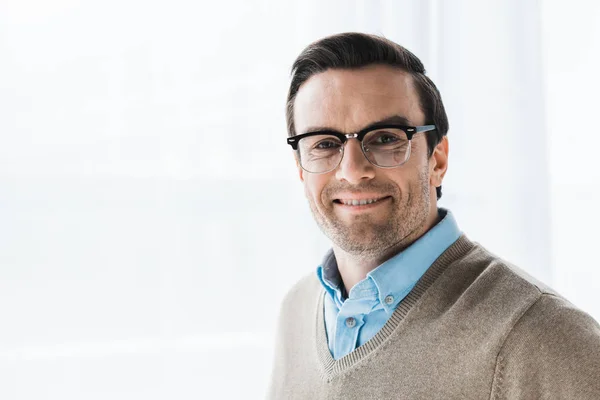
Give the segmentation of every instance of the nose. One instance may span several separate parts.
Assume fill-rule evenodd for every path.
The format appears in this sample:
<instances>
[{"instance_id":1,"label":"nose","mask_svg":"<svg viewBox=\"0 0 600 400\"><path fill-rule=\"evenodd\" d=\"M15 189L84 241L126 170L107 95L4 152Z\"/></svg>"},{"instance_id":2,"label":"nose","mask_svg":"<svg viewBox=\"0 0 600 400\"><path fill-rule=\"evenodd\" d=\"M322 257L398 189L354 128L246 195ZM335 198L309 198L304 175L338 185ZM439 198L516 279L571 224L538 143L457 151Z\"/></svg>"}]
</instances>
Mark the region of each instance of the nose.
<instances>
[{"instance_id":1,"label":"nose","mask_svg":"<svg viewBox=\"0 0 600 400\"><path fill-rule=\"evenodd\" d=\"M364 180L374 179L375 173L375 166L370 163L366 158L362 150L360 142L354 138L349 138L345 144L343 157L336 171L336 178L340 180L345 180L349 183L353 184L357 184Z\"/></svg>"}]
</instances>

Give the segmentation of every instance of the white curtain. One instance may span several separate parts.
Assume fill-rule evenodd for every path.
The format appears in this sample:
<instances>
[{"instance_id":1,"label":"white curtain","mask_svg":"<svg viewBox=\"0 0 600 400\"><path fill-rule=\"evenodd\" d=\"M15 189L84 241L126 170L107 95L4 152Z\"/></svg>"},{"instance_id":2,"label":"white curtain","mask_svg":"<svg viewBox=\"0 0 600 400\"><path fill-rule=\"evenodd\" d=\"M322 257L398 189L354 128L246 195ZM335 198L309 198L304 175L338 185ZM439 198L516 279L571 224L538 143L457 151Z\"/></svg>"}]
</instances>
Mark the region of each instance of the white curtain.
<instances>
[{"instance_id":1,"label":"white curtain","mask_svg":"<svg viewBox=\"0 0 600 400\"><path fill-rule=\"evenodd\" d=\"M285 144L284 106L291 64L303 47L325 35L345 31L377 32L409 48L422 59L444 98L450 120L451 168L445 181L442 205L453 210L462 229L473 239L561 291L577 305L598 318L598 263L595 258L595 198L599 193L594 149L600 142L594 123L598 63L600 7L593 2L443 1L327 1L145 2L130 0L96 2L23 0L0 1L0 376L1 399L263 398L270 370L274 324L282 295L299 277L314 271L328 245L312 220L290 151Z\"/></svg>"}]
</instances>

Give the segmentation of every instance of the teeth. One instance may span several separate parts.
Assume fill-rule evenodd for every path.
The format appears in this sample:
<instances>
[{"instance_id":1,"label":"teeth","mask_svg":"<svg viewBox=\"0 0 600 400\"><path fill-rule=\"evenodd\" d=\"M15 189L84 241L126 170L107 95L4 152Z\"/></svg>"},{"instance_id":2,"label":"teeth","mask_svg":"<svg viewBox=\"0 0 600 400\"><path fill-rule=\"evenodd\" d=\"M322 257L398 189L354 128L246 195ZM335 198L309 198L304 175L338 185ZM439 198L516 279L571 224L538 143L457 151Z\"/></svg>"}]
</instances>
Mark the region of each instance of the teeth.
<instances>
[{"instance_id":1,"label":"teeth","mask_svg":"<svg viewBox=\"0 0 600 400\"><path fill-rule=\"evenodd\" d=\"M377 201L377 199L367 199L359 200L353 199L355 200L340 200L343 204L348 205L354 206L371 204Z\"/></svg>"}]
</instances>

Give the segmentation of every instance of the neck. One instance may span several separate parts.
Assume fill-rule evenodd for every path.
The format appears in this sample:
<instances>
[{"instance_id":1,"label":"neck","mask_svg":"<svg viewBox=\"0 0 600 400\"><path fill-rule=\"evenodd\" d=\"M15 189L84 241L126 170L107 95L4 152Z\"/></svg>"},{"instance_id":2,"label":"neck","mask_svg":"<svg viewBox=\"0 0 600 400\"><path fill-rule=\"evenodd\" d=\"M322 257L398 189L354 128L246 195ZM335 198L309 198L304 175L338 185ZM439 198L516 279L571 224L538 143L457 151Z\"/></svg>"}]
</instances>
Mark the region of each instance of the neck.
<instances>
[{"instance_id":1,"label":"neck","mask_svg":"<svg viewBox=\"0 0 600 400\"><path fill-rule=\"evenodd\" d=\"M347 293L359 282L366 278L367 274L386 261L398 254L411 245L439 222L437 208L429 216L425 224L395 245L388 248L378 254L366 256L348 253L339 247L334 245L333 249L340 275Z\"/></svg>"}]
</instances>

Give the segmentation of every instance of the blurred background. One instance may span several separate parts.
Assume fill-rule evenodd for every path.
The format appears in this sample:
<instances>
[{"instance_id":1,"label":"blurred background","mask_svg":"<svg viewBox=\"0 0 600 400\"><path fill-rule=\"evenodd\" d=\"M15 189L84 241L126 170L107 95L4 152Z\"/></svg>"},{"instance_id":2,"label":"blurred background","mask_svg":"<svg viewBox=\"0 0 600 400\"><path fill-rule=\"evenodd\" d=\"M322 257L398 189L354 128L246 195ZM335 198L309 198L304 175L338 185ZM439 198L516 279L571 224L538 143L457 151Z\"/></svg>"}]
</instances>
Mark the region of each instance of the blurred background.
<instances>
[{"instance_id":1,"label":"blurred background","mask_svg":"<svg viewBox=\"0 0 600 400\"><path fill-rule=\"evenodd\" d=\"M596 257L600 169L596 168L600 137L596 122L600 74L600 3L593 1L443 0L385 1L158 1L0 0L0 399L261 399L269 381L275 321L282 296L299 277L314 272L329 245L312 220L287 144L284 107L291 64L305 45L326 35L350 30L381 34L407 47L420 57L442 93L450 120L450 164L441 205L452 210L466 235L550 285L596 319L600 319L600 263Z\"/></svg>"}]
</instances>

